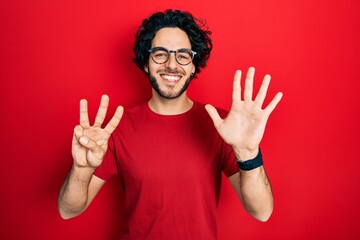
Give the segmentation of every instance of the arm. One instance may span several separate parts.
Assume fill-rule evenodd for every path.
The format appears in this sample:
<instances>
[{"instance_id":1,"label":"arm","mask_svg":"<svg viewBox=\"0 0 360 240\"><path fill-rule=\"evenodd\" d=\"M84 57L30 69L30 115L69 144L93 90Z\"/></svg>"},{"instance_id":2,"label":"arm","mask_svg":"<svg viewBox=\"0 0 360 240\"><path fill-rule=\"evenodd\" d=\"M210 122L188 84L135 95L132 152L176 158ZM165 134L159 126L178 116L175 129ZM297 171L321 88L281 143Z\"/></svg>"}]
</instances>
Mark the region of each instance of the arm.
<instances>
[{"instance_id":1,"label":"arm","mask_svg":"<svg viewBox=\"0 0 360 240\"><path fill-rule=\"evenodd\" d=\"M229 113L225 119L221 119L215 108L210 105L206 105L206 109L212 119L217 130L226 143L230 144L237 159L241 161L245 161L253 158L257 155L260 143L263 136L267 121L271 113L282 98L282 93L277 94L265 109L262 108L271 77L267 74L254 101L252 100L253 82L255 69L251 67L248 71L245 82L244 100L241 100L241 89L240 85L241 71L236 71L233 84L232 105ZM239 170L239 172L230 177L229 180L248 213L260 221L265 221L271 216L273 205L273 200L270 183L269 182L263 166L249 171L245 171Z\"/></svg>"},{"instance_id":2,"label":"arm","mask_svg":"<svg viewBox=\"0 0 360 240\"><path fill-rule=\"evenodd\" d=\"M241 171L231 176L228 179L247 212L256 219L264 222L268 220L271 215L273 208L273 199L271 187L263 166L247 172Z\"/></svg>"},{"instance_id":3,"label":"arm","mask_svg":"<svg viewBox=\"0 0 360 240\"><path fill-rule=\"evenodd\" d=\"M105 182L105 181L99 178L92 174L93 172L92 170L88 171L85 169L79 169L73 166L70 172L62 186L59 194L58 205L59 213L63 219L67 219L75 217L79 215L89 206L93 199L101 188Z\"/></svg>"},{"instance_id":4,"label":"arm","mask_svg":"<svg viewBox=\"0 0 360 240\"><path fill-rule=\"evenodd\" d=\"M105 128L100 128L105 118L109 100L108 96L104 95L102 97L100 106L93 126L90 126L88 117L87 102L86 100L80 100L80 125L75 127L72 143L73 166L61 188L58 199L58 209L60 214L63 219L68 219L76 216L82 213L89 205L97 193L101 188L105 182L101 179L93 175L93 174L97 167L101 165L108 146L108 139L119 123L122 117L123 112L123 108L119 106L114 115Z\"/></svg>"}]
</instances>

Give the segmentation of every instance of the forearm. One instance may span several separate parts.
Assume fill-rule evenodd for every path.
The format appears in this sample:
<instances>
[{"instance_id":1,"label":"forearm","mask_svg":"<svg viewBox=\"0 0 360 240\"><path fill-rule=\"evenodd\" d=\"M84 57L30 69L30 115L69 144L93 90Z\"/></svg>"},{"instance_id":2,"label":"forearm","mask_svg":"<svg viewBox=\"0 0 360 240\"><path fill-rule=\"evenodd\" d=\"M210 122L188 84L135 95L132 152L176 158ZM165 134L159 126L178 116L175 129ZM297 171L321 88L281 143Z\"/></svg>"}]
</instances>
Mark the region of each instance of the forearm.
<instances>
[{"instance_id":1,"label":"forearm","mask_svg":"<svg viewBox=\"0 0 360 240\"><path fill-rule=\"evenodd\" d=\"M239 169L240 175L240 193L239 195L243 204L245 208L252 216L261 221L266 221L270 216L272 212L273 208L273 198L272 193L271 186L265 171L264 167L262 165L251 170L247 171ZM259 149L257 146L256 150L252 150L238 149L234 148L235 155L239 161L244 161L256 158L261 160L261 154Z\"/></svg>"},{"instance_id":2,"label":"forearm","mask_svg":"<svg viewBox=\"0 0 360 240\"><path fill-rule=\"evenodd\" d=\"M59 212L62 218L67 219L74 217L80 214L85 210L88 205L88 196L89 184L92 176L95 170L91 168L84 168L73 166L70 172L62 186L59 195L58 202L58 206Z\"/></svg>"},{"instance_id":3,"label":"forearm","mask_svg":"<svg viewBox=\"0 0 360 240\"><path fill-rule=\"evenodd\" d=\"M272 212L273 208L273 197L270 183L268 179L263 166L257 168L250 171L244 171L240 170L240 183L241 199L244 206L248 213L257 219L261 221L266 221L270 216Z\"/></svg>"}]
</instances>

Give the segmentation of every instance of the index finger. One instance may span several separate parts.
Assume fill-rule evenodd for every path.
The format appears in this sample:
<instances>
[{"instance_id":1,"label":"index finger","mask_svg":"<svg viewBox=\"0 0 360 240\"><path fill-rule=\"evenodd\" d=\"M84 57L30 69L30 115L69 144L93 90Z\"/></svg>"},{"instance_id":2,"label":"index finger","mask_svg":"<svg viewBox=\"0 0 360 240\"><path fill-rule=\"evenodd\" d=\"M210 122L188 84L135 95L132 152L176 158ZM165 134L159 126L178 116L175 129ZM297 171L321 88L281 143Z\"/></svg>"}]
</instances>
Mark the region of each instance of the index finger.
<instances>
[{"instance_id":1,"label":"index finger","mask_svg":"<svg viewBox=\"0 0 360 240\"><path fill-rule=\"evenodd\" d=\"M119 123L123 115L123 112L124 110L122 106L118 106L113 117L112 118L109 122L104 129L110 136L114 130L115 130Z\"/></svg>"},{"instance_id":2,"label":"index finger","mask_svg":"<svg viewBox=\"0 0 360 240\"><path fill-rule=\"evenodd\" d=\"M241 85L240 87L241 76L242 72L239 70L238 70L235 72L233 84L232 101L234 102L242 100L241 99Z\"/></svg>"}]
</instances>

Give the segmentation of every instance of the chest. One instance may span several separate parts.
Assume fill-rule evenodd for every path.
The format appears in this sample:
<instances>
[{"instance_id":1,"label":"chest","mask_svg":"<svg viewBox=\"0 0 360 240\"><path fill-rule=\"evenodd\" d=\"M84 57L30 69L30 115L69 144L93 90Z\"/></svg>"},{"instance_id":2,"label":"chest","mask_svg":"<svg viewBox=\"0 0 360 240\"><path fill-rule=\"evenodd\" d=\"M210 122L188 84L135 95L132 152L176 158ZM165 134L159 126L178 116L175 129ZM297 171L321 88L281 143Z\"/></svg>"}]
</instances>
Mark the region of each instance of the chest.
<instances>
[{"instance_id":1,"label":"chest","mask_svg":"<svg viewBox=\"0 0 360 240\"><path fill-rule=\"evenodd\" d=\"M203 184L203 182L215 181L221 174L221 163L220 159L222 148L222 142L220 138L212 125L203 121L194 119L187 119L182 121L154 122L133 123L125 129L122 130L118 140L121 143L117 145L116 153L120 167L120 173L125 184L129 183L133 186L147 184L151 185L164 186L170 185L180 187L187 187L196 184Z\"/></svg>"}]
</instances>

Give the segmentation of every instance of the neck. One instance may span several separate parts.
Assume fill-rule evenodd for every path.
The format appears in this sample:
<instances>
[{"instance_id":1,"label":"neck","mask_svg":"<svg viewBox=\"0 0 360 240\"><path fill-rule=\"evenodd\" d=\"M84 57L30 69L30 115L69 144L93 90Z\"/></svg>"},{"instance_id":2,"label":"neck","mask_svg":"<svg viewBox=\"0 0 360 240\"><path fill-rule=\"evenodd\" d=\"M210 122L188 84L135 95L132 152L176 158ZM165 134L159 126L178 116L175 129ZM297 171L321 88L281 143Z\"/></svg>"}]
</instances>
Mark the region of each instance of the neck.
<instances>
[{"instance_id":1,"label":"neck","mask_svg":"<svg viewBox=\"0 0 360 240\"><path fill-rule=\"evenodd\" d=\"M177 98L173 99L166 99L157 95L158 94L153 94L152 98L149 100L148 104L151 110L156 113L158 114L165 115L175 115L184 113L188 111L192 108L193 104L193 101L189 98L187 96L185 91L182 95Z\"/></svg>"}]
</instances>

